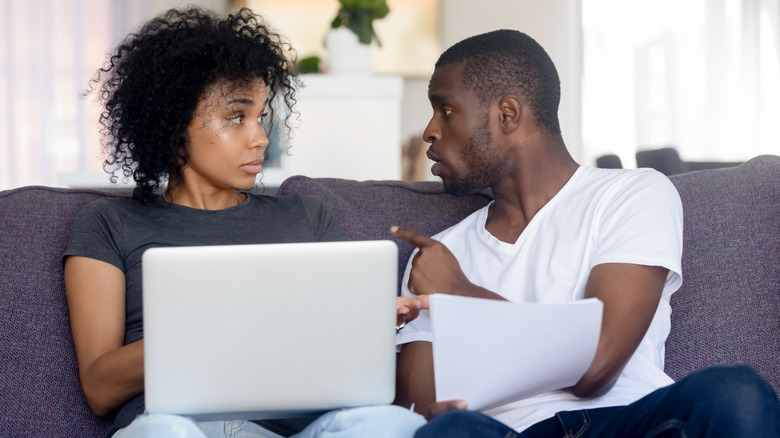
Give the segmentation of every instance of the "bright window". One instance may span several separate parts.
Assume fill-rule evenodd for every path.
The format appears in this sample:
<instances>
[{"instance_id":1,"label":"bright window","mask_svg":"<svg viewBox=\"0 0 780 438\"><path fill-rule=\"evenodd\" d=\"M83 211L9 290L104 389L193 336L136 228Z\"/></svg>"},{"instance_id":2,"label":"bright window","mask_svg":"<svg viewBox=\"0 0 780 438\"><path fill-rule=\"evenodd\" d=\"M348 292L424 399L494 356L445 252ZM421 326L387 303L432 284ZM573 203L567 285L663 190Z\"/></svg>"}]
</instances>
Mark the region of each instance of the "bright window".
<instances>
[{"instance_id":1,"label":"bright window","mask_svg":"<svg viewBox=\"0 0 780 438\"><path fill-rule=\"evenodd\" d=\"M69 0L45 1L5 0L0 7L0 138L0 185L1 189L30 184L56 185L58 173L100 169L100 162L95 158L99 150L98 132L94 127L97 111L95 104L82 97L91 76L102 63L105 51L111 40L111 22L110 3L102 0Z\"/></svg>"},{"instance_id":2,"label":"bright window","mask_svg":"<svg viewBox=\"0 0 780 438\"><path fill-rule=\"evenodd\" d=\"M94 73L102 66L110 49L136 26L163 10L180 5L195 4L225 12L227 0L33 0L1 0L0 5L0 190L27 185L64 186L63 178L72 181L85 174L88 181L108 182L108 176L102 172L99 129L97 123L100 108L93 96L85 98L84 94Z\"/></svg>"},{"instance_id":3,"label":"bright window","mask_svg":"<svg viewBox=\"0 0 780 438\"><path fill-rule=\"evenodd\" d=\"M638 150L668 146L676 147L684 160L742 161L760 154L780 154L780 69L780 0L583 0L584 58L583 96L583 145L589 156L583 162L592 162L600 154L617 153L627 168L635 165L634 153Z\"/></svg>"}]
</instances>

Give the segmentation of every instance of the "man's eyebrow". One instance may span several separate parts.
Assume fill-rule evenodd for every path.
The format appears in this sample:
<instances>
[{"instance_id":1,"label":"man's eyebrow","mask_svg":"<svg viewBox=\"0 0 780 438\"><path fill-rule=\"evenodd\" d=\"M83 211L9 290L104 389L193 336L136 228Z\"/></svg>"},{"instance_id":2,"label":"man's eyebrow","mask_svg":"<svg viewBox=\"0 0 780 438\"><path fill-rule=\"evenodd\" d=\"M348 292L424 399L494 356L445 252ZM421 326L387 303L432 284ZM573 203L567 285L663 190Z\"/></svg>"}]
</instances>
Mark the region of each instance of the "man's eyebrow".
<instances>
[{"instance_id":1,"label":"man's eyebrow","mask_svg":"<svg viewBox=\"0 0 780 438\"><path fill-rule=\"evenodd\" d=\"M434 93L429 95L429 101L432 103L442 103L446 101L447 100L445 95L437 93Z\"/></svg>"}]
</instances>

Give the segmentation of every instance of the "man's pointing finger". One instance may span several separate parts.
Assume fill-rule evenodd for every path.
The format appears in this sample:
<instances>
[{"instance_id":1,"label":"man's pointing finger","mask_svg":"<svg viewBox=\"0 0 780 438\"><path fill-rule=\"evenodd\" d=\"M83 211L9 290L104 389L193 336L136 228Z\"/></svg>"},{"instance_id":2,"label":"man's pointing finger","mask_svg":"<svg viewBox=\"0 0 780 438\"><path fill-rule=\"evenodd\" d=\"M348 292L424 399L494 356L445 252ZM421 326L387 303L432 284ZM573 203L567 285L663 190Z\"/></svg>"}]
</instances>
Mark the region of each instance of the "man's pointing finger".
<instances>
[{"instance_id":1,"label":"man's pointing finger","mask_svg":"<svg viewBox=\"0 0 780 438\"><path fill-rule=\"evenodd\" d=\"M425 234L417 230L401 226L392 226L390 229L391 233L397 238L405 241L419 248L429 245L436 241Z\"/></svg>"}]
</instances>

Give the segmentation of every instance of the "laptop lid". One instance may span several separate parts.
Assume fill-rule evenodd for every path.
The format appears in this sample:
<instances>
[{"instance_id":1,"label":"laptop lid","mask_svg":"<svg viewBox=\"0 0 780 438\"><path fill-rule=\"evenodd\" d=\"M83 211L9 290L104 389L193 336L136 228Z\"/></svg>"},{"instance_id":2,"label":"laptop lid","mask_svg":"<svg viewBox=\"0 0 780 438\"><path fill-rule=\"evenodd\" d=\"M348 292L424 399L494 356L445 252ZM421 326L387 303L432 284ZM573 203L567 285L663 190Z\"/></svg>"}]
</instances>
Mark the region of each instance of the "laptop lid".
<instances>
[{"instance_id":1,"label":"laptop lid","mask_svg":"<svg viewBox=\"0 0 780 438\"><path fill-rule=\"evenodd\" d=\"M148 250L142 256L146 411L187 415L200 420L289 418L314 415L334 408L391 403L395 393L395 305L398 255L396 245L390 241L364 241L155 248Z\"/></svg>"}]
</instances>

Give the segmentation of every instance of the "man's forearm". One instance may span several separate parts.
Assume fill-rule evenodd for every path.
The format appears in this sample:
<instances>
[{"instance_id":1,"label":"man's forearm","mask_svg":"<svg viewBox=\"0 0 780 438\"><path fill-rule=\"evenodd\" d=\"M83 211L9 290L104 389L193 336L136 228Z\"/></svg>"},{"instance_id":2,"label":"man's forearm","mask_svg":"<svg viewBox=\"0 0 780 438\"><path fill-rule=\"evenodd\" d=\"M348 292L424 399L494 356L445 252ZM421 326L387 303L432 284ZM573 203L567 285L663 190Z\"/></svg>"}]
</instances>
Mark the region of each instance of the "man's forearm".
<instances>
[{"instance_id":1,"label":"man's forearm","mask_svg":"<svg viewBox=\"0 0 780 438\"><path fill-rule=\"evenodd\" d=\"M397 362L396 397L394 404L409 408L413 406L415 411L422 412L423 408L435 402L435 388L432 357L432 343L419 341L403 345Z\"/></svg>"}]
</instances>

